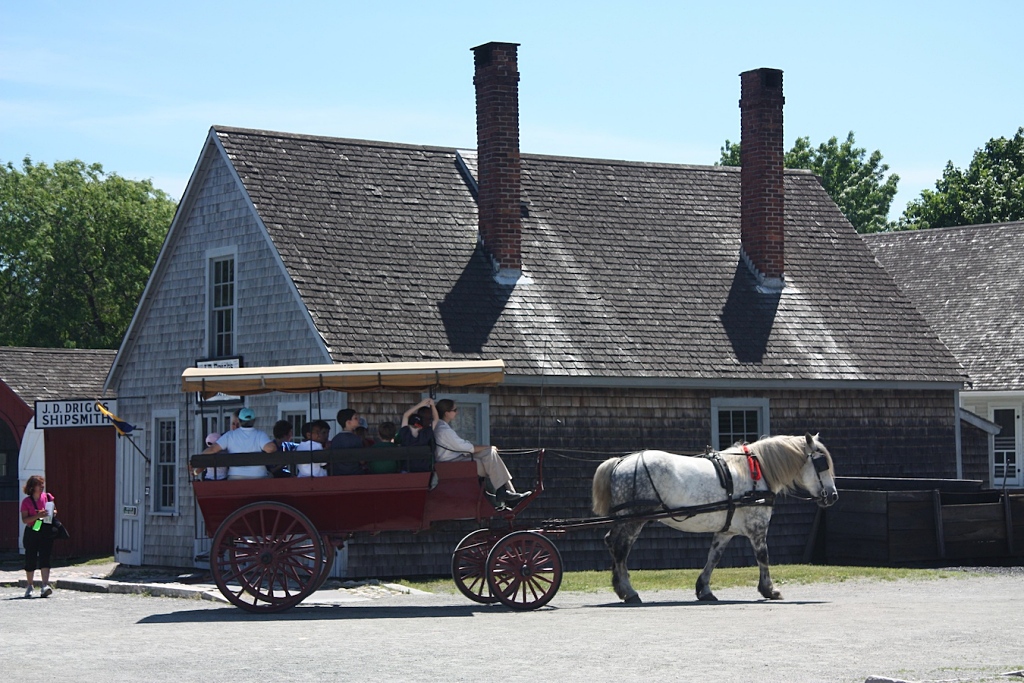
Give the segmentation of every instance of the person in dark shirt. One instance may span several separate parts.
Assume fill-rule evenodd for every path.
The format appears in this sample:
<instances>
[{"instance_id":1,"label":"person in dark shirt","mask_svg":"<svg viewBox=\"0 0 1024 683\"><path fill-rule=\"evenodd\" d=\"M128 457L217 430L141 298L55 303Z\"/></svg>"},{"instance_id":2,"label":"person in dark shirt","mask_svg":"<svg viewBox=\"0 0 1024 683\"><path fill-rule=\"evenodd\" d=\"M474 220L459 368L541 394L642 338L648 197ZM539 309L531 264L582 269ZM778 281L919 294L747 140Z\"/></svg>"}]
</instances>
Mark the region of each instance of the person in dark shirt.
<instances>
[{"instance_id":1,"label":"person in dark shirt","mask_svg":"<svg viewBox=\"0 0 1024 683\"><path fill-rule=\"evenodd\" d=\"M333 437L330 443L330 449L360 448L364 447L363 440L354 432L359 426L359 414L354 409L346 408L338 411L337 416L337 422L341 431ZM364 470L361 462L337 462L331 464L331 475L340 475L361 474Z\"/></svg>"},{"instance_id":2,"label":"person in dark shirt","mask_svg":"<svg viewBox=\"0 0 1024 683\"><path fill-rule=\"evenodd\" d=\"M393 449L398 446L393 442L397 432L395 424L390 421L385 421L378 426L378 433L381 439L372 446L375 448L389 448ZM369 472L372 474L395 473L400 472L400 462L397 460L373 460L369 462Z\"/></svg>"},{"instance_id":3,"label":"person in dark shirt","mask_svg":"<svg viewBox=\"0 0 1024 683\"><path fill-rule=\"evenodd\" d=\"M433 432L432 425L436 415L433 399L428 398L408 410L403 416L403 425L395 439L396 444L408 447L414 446L433 445ZM410 472L419 472L430 471L432 467L432 459L421 459L410 459L407 466Z\"/></svg>"}]
</instances>

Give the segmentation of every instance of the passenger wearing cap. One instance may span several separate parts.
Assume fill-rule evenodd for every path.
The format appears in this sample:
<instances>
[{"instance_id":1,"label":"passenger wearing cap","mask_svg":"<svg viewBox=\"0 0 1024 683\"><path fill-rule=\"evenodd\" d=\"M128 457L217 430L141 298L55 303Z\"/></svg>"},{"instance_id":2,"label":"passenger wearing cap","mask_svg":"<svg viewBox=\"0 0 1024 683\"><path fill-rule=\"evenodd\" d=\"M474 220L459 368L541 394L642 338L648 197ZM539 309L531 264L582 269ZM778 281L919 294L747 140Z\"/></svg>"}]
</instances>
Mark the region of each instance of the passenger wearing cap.
<instances>
[{"instance_id":1,"label":"passenger wearing cap","mask_svg":"<svg viewBox=\"0 0 1024 683\"><path fill-rule=\"evenodd\" d=\"M216 453L222 451L229 453L246 453L262 451L268 453L277 452L277 446L273 439L264 432L253 428L256 417L255 412L249 408L242 408L238 415L240 427L221 435L216 442L203 451L204 454ZM264 465L244 466L233 466L229 465L227 475L228 480L239 479L251 479L268 478L270 474Z\"/></svg>"},{"instance_id":2,"label":"passenger wearing cap","mask_svg":"<svg viewBox=\"0 0 1024 683\"><path fill-rule=\"evenodd\" d=\"M355 430L355 434L362 440L362 447L370 447L374 446L376 442L375 439L370 436L368 423L365 417L359 416L359 424Z\"/></svg>"},{"instance_id":3,"label":"passenger wearing cap","mask_svg":"<svg viewBox=\"0 0 1024 683\"><path fill-rule=\"evenodd\" d=\"M364 444L362 439L355 433L360 424L360 417L354 409L346 408L338 411L337 416L337 422L341 430L330 442L330 448L334 449L355 448L362 448ZM336 462L331 465L331 475L341 475L360 474L364 471L361 463L355 462Z\"/></svg>"},{"instance_id":4,"label":"passenger wearing cap","mask_svg":"<svg viewBox=\"0 0 1024 683\"><path fill-rule=\"evenodd\" d=\"M227 467L214 467L206 469L202 477L207 480L223 480L227 478ZM221 435L219 432L212 432L206 436L205 442L206 448L216 444Z\"/></svg>"}]
</instances>

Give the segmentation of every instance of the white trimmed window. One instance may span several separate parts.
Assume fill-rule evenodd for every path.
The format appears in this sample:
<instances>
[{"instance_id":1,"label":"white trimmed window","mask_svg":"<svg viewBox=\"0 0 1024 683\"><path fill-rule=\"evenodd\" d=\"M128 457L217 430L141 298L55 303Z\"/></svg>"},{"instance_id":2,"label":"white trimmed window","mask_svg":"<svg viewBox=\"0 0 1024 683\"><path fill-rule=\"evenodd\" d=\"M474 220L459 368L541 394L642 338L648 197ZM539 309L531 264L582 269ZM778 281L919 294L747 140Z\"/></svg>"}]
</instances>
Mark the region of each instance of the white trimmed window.
<instances>
[{"instance_id":1,"label":"white trimmed window","mask_svg":"<svg viewBox=\"0 0 1024 683\"><path fill-rule=\"evenodd\" d=\"M1015 407L993 407L992 412L992 421L1002 428L999 434L992 436L992 481L994 487L1011 486L1019 486L1021 480L1020 476L1021 468L1019 451L1021 415L1019 408Z\"/></svg>"},{"instance_id":2,"label":"white trimmed window","mask_svg":"<svg viewBox=\"0 0 1024 683\"><path fill-rule=\"evenodd\" d=\"M236 326L235 255L229 254L210 258L209 284L209 337L211 358L221 358L234 355Z\"/></svg>"},{"instance_id":3,"label":"white trimmed window","mask_svg":"<svg viewBox=\"0 0 1024 683\"><path fill-rule=\"evenodd\" d=\"M158 415L154 416L153 449L154 457L152 463L153 471L152 508L154 512L172 514L176 512L177 498L177 482L178 422L176 413L167 415Z\"/></svg>"},{"instance_id":4,"label":"white trimmed window","mask_svg":"<svg viewBox=\"0 0 1024 683\"><path fill-rule=\"evenodd\" d=\"M711 418L712 426L711 445L714 450L722 450L738 442L753 442L762 436L770 434L769 417L769 399L749 398L711 398Z\"/></svg>"}]
</instances>

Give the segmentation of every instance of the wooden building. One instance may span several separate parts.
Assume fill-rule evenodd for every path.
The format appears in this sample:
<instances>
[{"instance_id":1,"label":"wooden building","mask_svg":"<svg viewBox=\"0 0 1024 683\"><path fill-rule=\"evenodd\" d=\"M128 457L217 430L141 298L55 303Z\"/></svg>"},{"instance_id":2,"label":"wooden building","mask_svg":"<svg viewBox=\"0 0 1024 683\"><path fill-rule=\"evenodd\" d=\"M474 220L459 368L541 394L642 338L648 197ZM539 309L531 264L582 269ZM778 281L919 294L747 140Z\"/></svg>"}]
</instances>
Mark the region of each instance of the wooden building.
<instances>
[{"instance_id":1,"label":"wooden building","mask_svg":"<svg viewBox=\"0 0 1024 683\"><path fill-rule=\"evenodd\" d=\"M1024 413L1024 327L1016 319L1024 309L1024 296L1020 285L1024 271L1020 256L1024 251L1024 221L994 224L875 234L863 236L879 261L891 273L906 296L910 299L965 368L969 379L959 398L964 423L963 446L963 478L982 480L987 488L1024 489L1024 429L1021 424Z\"/></svg>"},{"instance_id":2,"label":"wooden building","mask_svg":"<svg viewBox=\"0 0 1024 683\"><path fill-rule=\"evenodd\" d=\"M16 551L19 546L21 529L19 511L25 482L19 457L26 430L33 421L36 402L72 399L94 399L104 397L103 386L115 355L113 350L91 350L0 347L0 466L0 549ZM56 545L54 551L59 556L83 557L113 554L114 548L115 431L107 427L49 428L41 430L45 454L45 475L47 489L56 499L60 518L71 531L71 538Z\"/></svg>"},{"instance_id":3,"label":"wooden building","mask_svg":"<svg viewBox=\"0 0 1024 683\"><path fill-rule=\"evenodd\" d=\"M147 430L136 441L151 455L151 466L123 446L119 455L118 560L134 564L188 565L205 549L184 463L239 402L224 399L203 415L178 389L182 369L210 361L255 366L349 362L502 358L507 381L492 390L460 395L458 430L472 441L508 448L547 447L546 492L528 511L534 518L587 516L591 477L599 459L645 447L694 453L766 434L820 432L842 475L955 477L959 469L957 401L963 370L810 173L782 169L782 72L764 68L741 75L743 169L526 155L519 151L516 45L491 43L474 48L478 138L475 151L219 127L211 129L151 277L107 382L118 394L121 417ZM444 574L457 541L472 525L453 523L426 535L384 534L350 543L346 564L349 575ZM421 396L372 393L305 397L269 395L247 399L265 431L278 419L330 418L346 404L357 408L372 424L395 419ZM653 526L633 549L631 567L677 567L703 564L706 542ZM770 539L774 561L800 561L807 547L814 506L783 502ZM573 534L559 541L568 569L605 568L609 561L598 532ZM509 458L517 484L529 486L532 463ZM725 563L752 562L750 550L736 543Z\"/></svg>"}]
</instances>

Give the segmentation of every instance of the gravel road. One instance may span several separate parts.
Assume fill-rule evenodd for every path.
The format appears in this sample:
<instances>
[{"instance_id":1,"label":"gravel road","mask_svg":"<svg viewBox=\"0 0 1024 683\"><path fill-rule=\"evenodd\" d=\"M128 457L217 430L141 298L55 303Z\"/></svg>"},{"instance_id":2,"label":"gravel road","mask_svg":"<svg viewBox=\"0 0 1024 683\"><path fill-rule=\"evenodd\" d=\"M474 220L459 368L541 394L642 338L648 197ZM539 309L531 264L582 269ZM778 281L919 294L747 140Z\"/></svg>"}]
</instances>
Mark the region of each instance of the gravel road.
<instances>
[{"instance_id":1,"label":"gravel road","mask_svg":"<svg viewBox=\"0 0 1024 683\"><path fill-rule=\"evenodd\" d=\"M965 573L949 579L885 582L857 580L838 584L780 585L786 601L761 601L754 586L717 590L721 603L695 603L691 589L644 594L644 605L624 606L608 593L559 593L547 609L524 613L471 603L455 595L401 595L330 606L301 606L280 615L254 615L206 601L60 591L48 599L24 600L18 588L0 588L0 675L5 681L31 670L33 678L85 681L296 680L509 681L811 681L864 682L872 676L905 681L1018 681L1000 674L1024 670L1020 636L1024 631L1024 573L1019 569ZM46 636L32 637L14 625L31 623Z\"/></svg>"}]
</instances>

